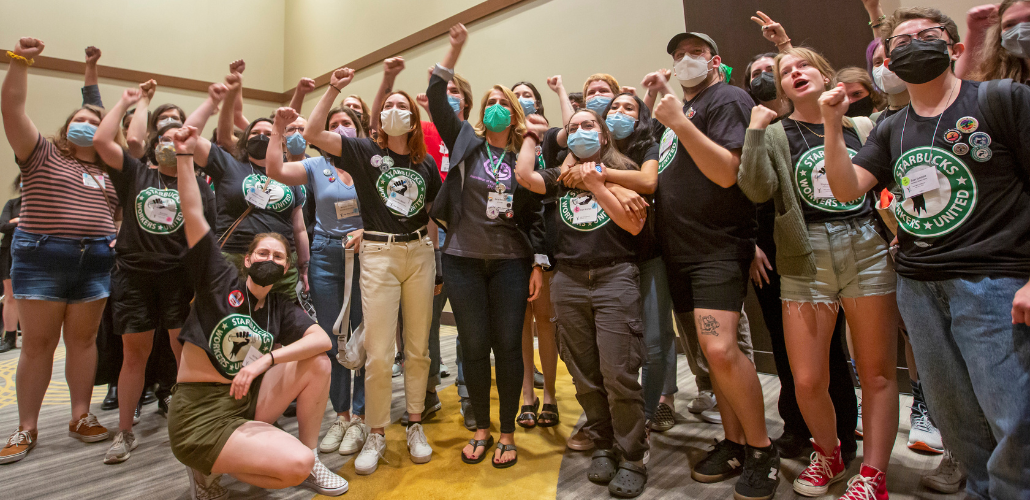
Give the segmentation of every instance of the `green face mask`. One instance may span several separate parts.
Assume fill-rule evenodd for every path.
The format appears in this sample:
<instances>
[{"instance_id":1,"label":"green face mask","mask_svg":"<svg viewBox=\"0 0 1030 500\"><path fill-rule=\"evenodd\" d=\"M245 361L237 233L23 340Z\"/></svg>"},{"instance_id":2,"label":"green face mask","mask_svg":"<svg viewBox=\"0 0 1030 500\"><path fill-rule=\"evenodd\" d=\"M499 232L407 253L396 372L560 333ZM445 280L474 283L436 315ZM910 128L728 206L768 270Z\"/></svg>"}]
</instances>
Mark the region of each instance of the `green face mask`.
<instances>
[{"instance_id":1,"label":"green face mask","mask_svg":"<svg viewBox=\"0 0 1030 500\"><path fill-rule=\"evenodd\" d=\"M492 132L501 132L511 125L511 114L509 110L499 104L494 104L486 109L484 115L483 122L487 129Z\"/></svg>"}]
</instances>

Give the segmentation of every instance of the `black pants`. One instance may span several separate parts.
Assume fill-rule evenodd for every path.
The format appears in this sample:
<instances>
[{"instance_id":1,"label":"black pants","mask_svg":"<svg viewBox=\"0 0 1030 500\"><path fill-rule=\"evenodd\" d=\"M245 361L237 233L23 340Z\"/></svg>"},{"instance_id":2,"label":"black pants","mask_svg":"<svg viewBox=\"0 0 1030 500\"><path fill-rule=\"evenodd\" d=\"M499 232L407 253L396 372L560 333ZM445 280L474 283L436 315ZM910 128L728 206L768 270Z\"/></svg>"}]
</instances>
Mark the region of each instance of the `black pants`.
<instances>
[{"instance_id":1,"label":"black pants","mask_svg":"<svg viewBox=\"0 0 1030 500\"><path fill-rule=\"evenodd\" d=\"M532 267L531 259L495 259L489 260L460 257L444 254L442 258L444 279L447 284L463 355L463 368L469 396L478 429L490 429L491 350L494 355L499 405L500 433L514 433L524 373L522 357L522 325L529 293L528 283Z\"/></svg>"},{"instance_id":2,"label":"black pants","mask_svg":"<svg viewBox=\"0 0 1030 500\"><path fill-rule=\"evenodd\" d=\"M642 390L638 378L645 352L639 288L639 271L635 263L621 263L597 267L582 267L560 262L551 282L551 298L557 320L557 336L560 355L573 378L578 400L587 418L583 429L598 449L610 449L617 445L628 461L641 460L647 450Z\"/></svg>"},{"instance_id":3,"label":"black pants","mask_svg":"<svg viewBox=\"0 0 1030 500\"><path fill-rule=\"evenodd\" d=\"M793 378L786 349L780 295L780 278L775 270L776 250L772 235L773 223L772 212L766 214L760 209L758 245L766 254L775 269L767 272L771 281L761 288L754 287L770 336L775 364L781 384L781 391L778 400L778 410L784 423L784 432L801 439L809 439L811 435L798 406ZM840 308L834 333L831 339L829 365L830 373L829 394L835 410L838 436L843 453L855 452L857 448L855 431L857 424L857 402L848 363L842 343L845 332L844 310Z\"/></svg>"}]
</instances>

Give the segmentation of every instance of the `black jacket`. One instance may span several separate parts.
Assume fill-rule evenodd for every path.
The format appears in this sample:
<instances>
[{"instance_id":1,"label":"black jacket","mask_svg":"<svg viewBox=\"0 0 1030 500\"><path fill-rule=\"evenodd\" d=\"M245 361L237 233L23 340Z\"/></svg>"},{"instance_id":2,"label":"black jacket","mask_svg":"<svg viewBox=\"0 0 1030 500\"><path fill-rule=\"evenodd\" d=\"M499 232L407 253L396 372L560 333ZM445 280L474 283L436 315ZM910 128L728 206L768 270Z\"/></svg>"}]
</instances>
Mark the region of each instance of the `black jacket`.
<instances>
[{"instance_id":1,"label":"black jacket","mask_svg":"<svg viewBox=\"0 0 1030 500\"><path fill-rule=\"evenodd\" d=\"M13 234L18 225L10 222L13 219L19 217L22 200L21 196L9 200L5 205L0 216L0 232L3 236L2 242L0 242L0 247L5 248L10 248L13 237Z\"/></svg>"}]
</instances>

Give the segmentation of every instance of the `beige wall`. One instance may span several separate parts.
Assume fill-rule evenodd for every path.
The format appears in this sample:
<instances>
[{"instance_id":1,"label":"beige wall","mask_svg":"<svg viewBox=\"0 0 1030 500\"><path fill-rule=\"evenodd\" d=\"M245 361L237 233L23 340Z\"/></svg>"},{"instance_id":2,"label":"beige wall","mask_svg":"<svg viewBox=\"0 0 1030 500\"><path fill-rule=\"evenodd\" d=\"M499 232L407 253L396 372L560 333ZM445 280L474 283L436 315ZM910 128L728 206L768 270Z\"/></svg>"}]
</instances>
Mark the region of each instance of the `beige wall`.
<instances>
[{"instance_id":1,"label":"beige wall","mask_svg":"<svg viewBox=\"0 0 1030 500\"><path fill-rule=\"evenodd\" d=\"M595 72L609 72L622 84L637 87L645 74L662 67L671 67L671 58L664 52L667 40L684 29L682 0L647 0L650 14L640 11L640 3L630 4L621 0L532 0L469 26L469 39L455 70L470 80L475 98L472 123L479 122L480 99L489 87L496 83L508 86L522 80L533 82L542 93L547 118L553 123L561 122L557 99L546 85L546 77L561 74L569 92L581 90L584 80ZM447 37L438 38L404 53L407 68L398 78L395 88L414 94L424 92L427 85L427 68L441 60L448 45ZM359 72L344 94L356 93L366 98L370 106L382 77L381 64ZM590 48L587 42L601 38L607 34L616 36L619 41ZM321 88L307 99L304 112L309 111L325 90Z\"/></svg>"},{"instance_id":2,"label":"beige wall","mask_svg":"<svg viewBox=\"0 0 1030 500\"><path fill-rule=\"evenodd\" d=\"M899 7L907 7L928 6L937 8L953 19L957 23L961 37L964 39L966 35L966 12L976 6L992 2L985 0L935 0L931 1L923 0L886 0L882 2L882 9L889 15L895 9Z\"/></svg>"}]
</instances>

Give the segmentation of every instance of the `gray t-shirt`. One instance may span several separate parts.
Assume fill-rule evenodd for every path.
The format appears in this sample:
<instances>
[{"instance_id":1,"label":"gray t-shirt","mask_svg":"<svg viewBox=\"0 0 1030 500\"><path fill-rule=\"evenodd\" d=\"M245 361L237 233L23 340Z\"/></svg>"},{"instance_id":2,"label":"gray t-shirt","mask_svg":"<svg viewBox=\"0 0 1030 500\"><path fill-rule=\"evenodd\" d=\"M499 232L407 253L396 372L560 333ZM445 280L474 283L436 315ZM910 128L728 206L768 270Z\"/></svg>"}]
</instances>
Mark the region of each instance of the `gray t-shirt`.
<instances>
[{"instance_id":1,"label":"gray t-shirt","mask_svg":"<svg viewBox=\"0 0 1030 500\"><path fill-rule=\"evenodd\" d=\"M484 147L477 149L465 162L465 168L471 170L465 179L462 195L462 215L457 225L449 232L442 250L445 254L463 257L483 259L501 259L532 258L533 252L527 237L516 227L514 213L510 201L515 189L514 170L516 155L499 148L490 147L484 143ZM499 180L505 189L502 193L497 193L496 185ZM489 158L486 150L488 146L493 159ZM494 203L489 202L490 197L494 198Z\"/></svg>"}]
</instances>

